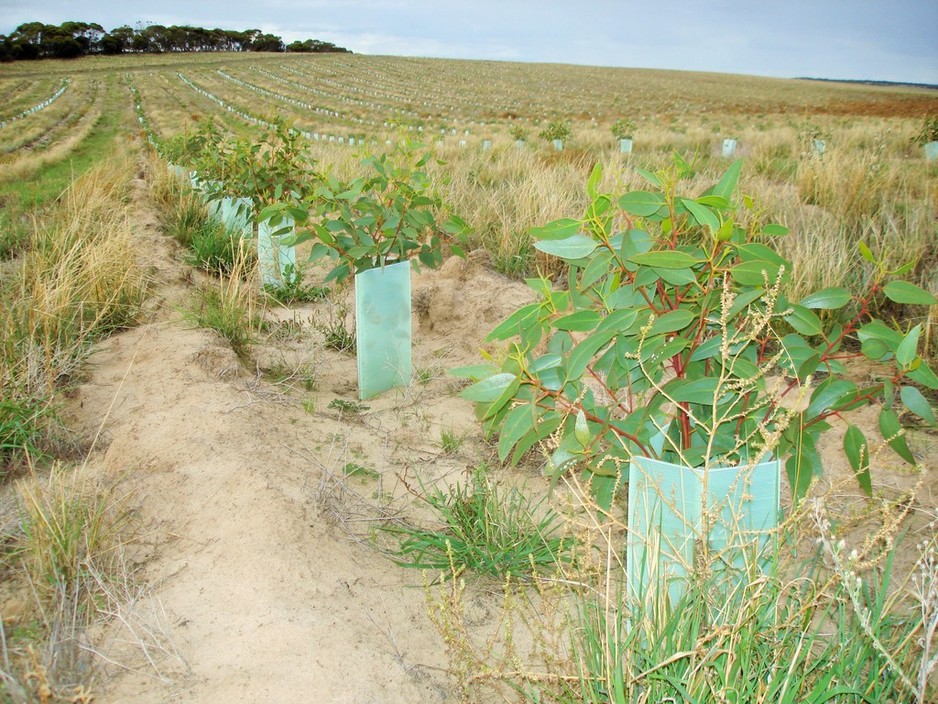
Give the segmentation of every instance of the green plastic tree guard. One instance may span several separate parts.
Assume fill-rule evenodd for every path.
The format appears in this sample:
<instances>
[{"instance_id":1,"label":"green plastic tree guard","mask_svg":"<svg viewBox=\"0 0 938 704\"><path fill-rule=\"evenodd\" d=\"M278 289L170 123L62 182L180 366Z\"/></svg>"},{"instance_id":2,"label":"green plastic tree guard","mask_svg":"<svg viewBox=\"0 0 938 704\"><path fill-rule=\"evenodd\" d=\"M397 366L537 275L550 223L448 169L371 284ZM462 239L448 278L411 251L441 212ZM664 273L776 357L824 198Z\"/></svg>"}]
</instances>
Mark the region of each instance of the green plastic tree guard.
<instances>
[{"instance_id":1,"label":"green plastic tree guard","mask_svg":"<svg viewBox=\"0 0 938 704\"><path fill-rule=\"evenodd\" d=\"M646 457L633 457L629 468L627 562L629 589L633 598L646 601L646 595L668 595L673 606L685 592L686 582L706 542L710 555L710 566L724 584L736 584L755 566L760 566L767 547L771 545L778 523L780 504L780 460L766 460L754 465L711 467L706 474L704 468L691 468ZM703 535L705 514L709 525L708 535Z\"/></svg>"},{"instance_id":2,"label":"green plastic tree guard","mask_svg":"<svg viewBox=\"0 0 938 704\"><path fill-rule=\"evenodd\" d=\"M722 149L722 157L727 158L734 156L736 152L737 146L737 139L727 138L723 140Z\"/></svg>"},{"instance_id":3,"label":"green plastic tree guard","mask_svg":"<svg viewBox=\"0 0 938 704\"><path fill-rule=\"evenodd\" d=\"M266 220L257 224L258 239L258 260L261 276L261 287L272 286L280 288L283 284L288 268L295 269L296 265L295 247L288 247L281 244L281 239L290 236L289 234L279 235L271 234L289 226L292 234L293 221L288 216L279 225L271 226L270 221Z\"/></svg>"},{"instance_id":4,"label":"green plastic tree guard","mask_svg":"<svg viewBox=\"0 0 938 704\"><path fill-rule=\"evenodd\" d=\"M633 140L630 138L621 138L619 141L620 153L630 154L632 152Z\"/></svg>"},{"instance_id":5,"label":"green plastic tree guard","mask_svg":"<svg viewBox=\"0 0 938 704\"><path fill-rule=\"evenodd\" d=\"M938 141L932 141L925 144L924 147L926 158L927 161L931 161L938 160Z\"/></svg>"},{"instance_id":6,"label":"green plastic tree guard","mask_svg":"<svg viewBox=\"0 0 938 704\"><path fill-rule=\"evenodd\" d=\"M356 342L360 399L367 399L393 388L410 385L412 373L410 261L405 261L359 272L355 277L356 323Z\"/></svg>"},{"instance_id":7,"label":"green plastic tree guard","mask_svg":"<svg viewBox=\"0 0 938 704\"><path fill-rule=\"evenodd\" d=\"M221 200L222 221L228 232L238 234L243 237L251 237L253 228L252 205L250 199L242 197L240 198L226 197Z\"/></svg>"}]
</instances>

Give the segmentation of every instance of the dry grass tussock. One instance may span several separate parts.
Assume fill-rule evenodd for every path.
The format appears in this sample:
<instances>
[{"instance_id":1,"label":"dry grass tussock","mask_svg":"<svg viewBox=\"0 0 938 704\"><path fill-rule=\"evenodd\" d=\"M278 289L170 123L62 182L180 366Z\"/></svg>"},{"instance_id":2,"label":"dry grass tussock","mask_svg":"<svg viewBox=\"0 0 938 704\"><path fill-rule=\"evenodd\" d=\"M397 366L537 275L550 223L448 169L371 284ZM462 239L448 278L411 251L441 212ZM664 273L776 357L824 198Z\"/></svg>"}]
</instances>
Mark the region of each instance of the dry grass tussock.
<instances>
[{"instance_id":1,"label":"dry grass tussock","mask_svg":"<svg viewBox=\"0 0 938 704\"><path fill-rule=\"evenodd\" d=\"M16 282L3 293L8 301L0 315L4 344L0 361L4 391L11 387L34 396L49 396L59 381L73 373L90 341L99 336L132 324L139 313L146 289L145 275L137 265L133 248L129 183L134 165L128 158L101 163L73 183L47 215L34 215L33 230Z\"/></svg>"},{"instance_id":2,"label":"dry grass tussock","mask_svg":"<svg viewBox=\"0 0 938 704\"><path fill-rule=\"evenodd\" d=\"M0 555L0 570L13 591L3 593L4 618L0 625L0 690L9 702L91 702L93 688L110 666L135 670L158 679L169 661L182 662L168 635L167 619L150 593L136 584L134 568L127 555L128 539L133 530L126 511L126 497L83 476L82 470L55 464L47 476L34 471L15 485L16 502L4 514L3 551Z\"/></svg>"}]
</instances>

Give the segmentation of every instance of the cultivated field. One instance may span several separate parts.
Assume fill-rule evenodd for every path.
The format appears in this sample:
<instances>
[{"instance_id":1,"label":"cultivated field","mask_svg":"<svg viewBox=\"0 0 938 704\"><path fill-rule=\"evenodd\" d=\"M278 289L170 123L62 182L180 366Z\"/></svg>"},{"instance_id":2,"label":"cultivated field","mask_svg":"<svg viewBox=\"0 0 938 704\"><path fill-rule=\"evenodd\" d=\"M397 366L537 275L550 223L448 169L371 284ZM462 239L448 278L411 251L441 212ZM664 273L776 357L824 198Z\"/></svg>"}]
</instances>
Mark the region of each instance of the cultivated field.
<instances>
[{"instance_id":1,"label":"cultivated field","mask_svg":"<svg viewBox=\"0 0 938 704\"><path fill-rule=\"evenodd\" d=\"M769 576L756 575L732 597L738 608L729 621L708 599L706 577L676 614L637 613L622 592L626 502L621 486L609 511L599 511L572 472L548 482L542 473L556 437L541 437L515 467L499 462L498 435L487 435L451 369L503 358L506 349L486 337L507 316L536 297L525 277L567 286L564 262L535 248L530 230L560 218L580 218L590 202L586 184L596 163L604 168L599 188L618 195L642 188L680 155L694 172L681 188L697 197L739 157L746 228L781 222L789 234L766 239L796 272L783 286L792 302L817 289L861 290L884 271L898 270L923 290L938 293L938 161L928 162L915 138L938 104L937 91L665 71L341 55L214 54L103 58L0 64L0 468L3 472L0 505L0 701L385 702L934 701L938 632L938 439L925 413L902 415L913 463L868 450L873 499L863 496L842 448L849 423L880 444L892 441L873 407L838 414L818 451L825 469L797 510L783 486L784 523ZM261 287L255 240L225 231L187 176L253 178L255 205L313 197L324 173L345 184L368 172L364 158L386 154L392 166L411 158L408 175L438 223L455 213L472 228L459 236L466 258L447 255L442 267L413 274L413 383L362 402L357 397L354 288L349 281L327 281L323 262L303 266L311 242L297 245L299 267L282 287ZM926 363L938 359L938 308L879 296L869 308L904 334L920 324L919 350ZM858 386L877 378L877 365L865 362L848 369ZM631 151L623 153L611 127L630 119ZM569 128L560 150L542 131ZM882 262L880 272L866 262L860 242Z\"/></svg>"}]
</instances>

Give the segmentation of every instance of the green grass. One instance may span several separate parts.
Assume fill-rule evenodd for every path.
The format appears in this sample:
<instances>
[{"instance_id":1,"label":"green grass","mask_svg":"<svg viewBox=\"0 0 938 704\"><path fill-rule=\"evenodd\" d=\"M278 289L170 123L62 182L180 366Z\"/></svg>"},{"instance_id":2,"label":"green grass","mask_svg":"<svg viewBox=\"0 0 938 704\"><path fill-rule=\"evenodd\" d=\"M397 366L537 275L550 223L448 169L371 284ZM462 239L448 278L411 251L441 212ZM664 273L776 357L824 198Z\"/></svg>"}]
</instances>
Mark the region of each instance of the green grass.
<instances>
[{"instance_id":1,"label":"green grass","mask_svg":"<svg viewBox=\"0 0 938 704\"><path fill-rule=\"evenodd\" d=\"M255 313L239 285L232 278L201 289L192 307L183 313L186 317L200 327L212 329L228 342L237 355L243 359L247 357L249 347L255 340L261 325L261 320Z\"/></svg>"},{"instance_id":2,"label":"green grass","mask_svg":"<svg viewBox=\"0 0 938 704\"><path fill-rule=\"evenodd\" d=\"M52 416L49 404L42 399L36 398L15 399L11 398L0 398L0 479L3 478L5 465L19 455L24 454L34 458L43 455L41 448L47 420Z\"/></svg>"},{"instance_id":3,"label":"green grass","mask_svg":"<svg viewBox=\"0 0 938 704\"><path fill-rule=\"evenodd\" d=\"M561 518L550 509L542 510L541 502L534 502L518 489L505 490L489 477L489 468L483 464L474 469L470 483L456 485L447 491L435 489L423 497L441 528L426 528L402 524L389 524L383 529L399 541L399 546L395 552L398 564L408 567L430 570L449 576L461 574L464 569L494 577L526 577L536 572L554 570L558 564L571 560L572 539L561 534Z\"/></svg>"},{"instance_id":4,"label":"green grass","mask_svg":"<svg viewBox=\"0 0 938 704\"><path fill-rule=\"evenodd\" d=\"M452 455L457 453L462 446L464 441L464 436L449 428L443 428L440 434L440 446L445 455Z\"/></svg>"},{"instance_id":5,"label":"green grass","mask_svg":"<svg viewBox=\"0 0 938 704\"><path fill-rule=\"evenodd\" d=\"M291 264L285 268L282 285L277 286L268 284L264 289L267 296L278 303L286 305L324 300L331 290L325 286L308 285L304 281L304 269L300 265L295 266Z\"/></svg>"}]
</instances>

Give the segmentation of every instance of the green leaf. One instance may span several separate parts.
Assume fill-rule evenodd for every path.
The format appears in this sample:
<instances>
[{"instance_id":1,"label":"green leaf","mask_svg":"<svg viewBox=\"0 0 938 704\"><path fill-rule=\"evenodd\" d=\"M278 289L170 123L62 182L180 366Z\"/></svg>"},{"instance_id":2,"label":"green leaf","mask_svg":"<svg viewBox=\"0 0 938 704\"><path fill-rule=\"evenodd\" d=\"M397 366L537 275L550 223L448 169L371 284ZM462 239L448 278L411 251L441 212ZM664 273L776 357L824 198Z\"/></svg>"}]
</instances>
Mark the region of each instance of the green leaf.
<instances>
[{"instance_id":1,"label":"green leaf","mask_svg":"<svg viewBox=\"0 0 938 704\"><path fill-rule=\"evenodd\" d=\"M603 171L601 163L597 162L594 166L587 183L587 193L590 199L594 201L597 197L599 184L602 182Z\"/></svg>"},{"instance_id":2,"label":"green leaf","mask_svg":"<svg viewBox=\"0 0 938 704\"><path fill-rule=\"evenodd\" d=\"M713 405L715 395L719 387L720 380L715 377L706 377L690 381L686 379L673 379L664 386L664 393L676 402L684 402L705 405Z\"/></svg>"},{"instance_id":3,"label":"green leaf","mask_svg":"<svg viewBox=\"0 0 938 704\"><path fill-rule=\"evenodd\" d=\"M891 301L902 304L909 304L932 305L938 303L934 295L916 285L906 281L897 280L887 283L883 288L883 292Z\"/></svg>"},{"instance_id":4,"label":"green leaf","mask_svg":"<svg viewBox=\"0 0 938 704\"><path fill-rule=\"evenodd\" d=\"M518 392L521 382L520 378L516 377L498 394L498 396L485 407L481 409L477 409L477 413L481 420L486 420L502 412L508 402L512 400Z\"/></svg>"},{"instance_id":5,"label":"green leaf","mask_svg":"<svg viewBox=\"0 0 938 704\"><path fill-rule=\"evenodd\" d=\"M730 268L730 275L734 281L743 286L752 287L765 286L767 280L767 284L770 288L777 280L780 266L776 263L764 261L745 261Z\"/></svg>"},{"instance_id":6,"label":"green leaf","mask_svg":"<svg viewBox=\"0 0 938 704\"><path fill-rule=\"evenodd\" d=\"M711 234L719 230L720 226L720 221L713 212L706 207L692 200L683 198L679 201L689 212L700 226L709 228Z\"/></svg>"},{"instance_id":7,"label":"green leaf","mask_svg":"<svg viewBox=\"0 0 938 704\"><path fill-rule=\"evenodd\" d=\"M883 408L880 413L879 418L879 423L880 431L883 437L894 451L907 462L911 464L915 464L915 459L908 445L905 437L902 433L902 427L895 412L887 408Z\"/></svg>"},{"instance_id":8,"label":"green leaf","mask_svg":"<svg viewBox=\"0 0 938 704\"><path fill-rule=\"evenodd\" d=\"M789 234L789 228L777 223L768 223L762 229L762 234L769 236L785 236Z\"/></svg>"},{"instance_id":9,"label":"green leaf","mask_svg":"<svg viewBox=\"0 0 938 704\"><path fill-rule=\"evenodd\" d=\"M711 195L704 195L695 199L698 204L717 209L722 210L728 209L730 206L730 202L725 198L721 196Z\"/></svg>"},{"instance_id":10,"label":"green leaf","mask_svg":"<svg viewBox=\"0 0 938 704\"><path fill-rule=\"evenodd\" d=\"M577 234L581 228L582 224L579 220L568 219L559 219L549 223L541 227L536 227L529 230L529 235L536 240L563 240Z\"/></svg>"},{"instance_id":11,"label":"green leaf","mask_svg":"<svg viewBox=\"0 0 938 704\"><path fill-rule=\"evenodd\" d=\"M875 258L872 252L869 248L864 242L860 241L858 244L858 248L862 256L867 262L871 263L875 263Z\"/></svg>"},{"instance_id":12,"label":"green leaf","mask_svg":"<svg viewBox=\"0 0 938 704\"><path fill-rule=\"evenodd\" d=\"M687 309L678 309L669 312L657 318L654 322L649 333L649 336L664 334L681 330L696 319L696 315L691 311Z\"/></svg>"},{"instance_id":13,"label":"green leaf","mask_svg":"<svg viewBox=\"0 0 938 704\"><path fill-rule=\"evenodd\" d=\"M559 318L553 322L553 326L559 330L582 332L591 330L597 326L602 318L598 312L594 310L582 310L575 313Z\"/></svg>"},{"instance_id":14,"label":"green leaf","mask_svg":"<svg viewBox=\"0 0 938 704\"><path fill-rule=\"evenodd\" d=\"M775 271L780 266L784 265L789 272L792 268L788 261L771 248L763 244L756 242L750 242L741 244L736 247L742 261L756 261L776 264Z\"/></svg>"},{"instance_id":15,"label":"green leaf","mask_svg":"<svg viewBox=\"0 0 938 704\"><path fill-rule=\"evenodd\" d=\"M639 167L635 167L635 171L650 183L660 189L664 187L660 180L656 175L651 172Z\"/></svg>"},{"instance_id":16,"label":"green leaf","mask_svg":"<svg viewBox=\"0 0 938 704\"><path fill-rule=\"evenodd\" d=\"M857 385L847 380L834 377L828 377L816 387L812 393L811 398L805 413L806 417L813 418L831 409L838 410L842 400L849 396L855 398L857 391Z\"/></svg>"},{"instance_id":17,"label":"green leaf","mask_svg":"<svg viewBox=\"0 0 938 704\"><path fill-rule=\"evenodd\" d=\"M684 252L675 250L659 250L635 254L629 257L629 261L639 265L655 268L674 269L682 269L689 268L702 261Z\"/></svg>"},{"instance_id":18,"label":"green leaf","mask_svg":"<svg viewBox=\"0 0 938 704\"><path fill-rule=\"evenodd\" d=\"M547 254L559 257L563 259L574 260L582 259L592 253L599 245L595 240L583 235L574 235L565 239L557 240L544 240L535 242L534 247L539 250Z\"/></svg>"},{"instance_id":19,"label":"green leaf","mask_svg":"<svg viewBox=\"0 0 938 704\"><path fill-rule=\"evenodd\" d=\"M685 286L696 282L697 278L691 269L653 269L654 273L665 282L674 286Z\"/></svg>"},{"instance_id":20,"label":"green leaf","mask_svg":"<svg viewBox=\"0 0 938 704\"><path fill-rule=\"evenodd\" d=\"M903 404L908 410L926 422L930 426L936 426L936 418L931 405L921 392L917 388L910 386L903 386L900 391L900 397Z\"/></svg>"},{"instance_id":21,"label":"green leaf","mask_svg":"<svg viewBox=\"0 0 938 704\"><path fill-rule=\"evenodd\" d=\"M841 308L851 300L851 296L847 290L841 287L830 287L808 295L800 301L800 305L806 308L813 309L837 309Z\"/></svg>"},{"instance_id":22,"label":"green leaf","mask_svg":"<svg viewBox=\"0 0 938 704\"><path fill-rule=\"evenodd\" d=\"M614 257L613 251L603 250L590 257L589 263L584 269L579 281L579 288L583 290L587 289L604 276L617 270L617 267L613 268L609 266Z\"/></svg>"},{"instance_id":23,"label":"green leaf","mask_svg":"<svg viewBox=\"0 0 938 704\"><path fill-rule=\"evenodd\" d=\"M721 178L719 182L712 188L712 195L719 196L730 202L736 189L743 164L741 159L733 162Z\"/></svg>"},{"instance_id":24,"label":"green leaf","mask_svg":"<svg viewBox=\"0 0 938 704\"><path fill-rule=\"evenodd\" d=\"M518 380L515 374L507 373L499 373L478 382L460 392L460 396L469 401L480 403L490 403L494 401L508 388Z\"/></svg>"},{"instance_id":25,"label":"green leaf","mask_svg":"<svg viewBox=\"0 0 938 704\"><path fill-rule=\"evenodd\" d=\"M537 317L540 307L540 303L532 303L518 309L511 314L490 333L486 338L487 341L500 340L504 340L515 335L519 335L522 329L527 327L530 322Z\"/></svg>"},{"instance_id":26,"label":"green leaf","mask_svg":"<svg viewBox=\"0 0 938 704\"><path fill-rule=\"evenodd\" d=\"M511 460L511 464L517 464L526 452L532 448L537 442L543 440L553 434L560 426L562 422L562 416L558 413L554 411L549 411L541 416L534 428L525 434L518 442L512 455Z\"/></svg>"},{"instance_id":27,"label":"green leaf","mask_svg":"<svg viewBox=\"0 0 938 704\"><path fill-rule=\"evenodd\" d=\"M585 449L589 446L591 438L590 432L584 411L581 408L577 413L574 428L574 433L577 440L581 446Z\"/></svg>"},{"instance_id":28,"label":"green leaf","mask_svg":"<svg viewBox=\"0 0 938 704\"><path fill-rule=\"evenodd\" d=\"M820 320L814 312L797 304L791 306L792 312L784 318L792 328L802 335L819 335L823 332Z\"/></svg>"},{"instance_id":29,"label":"green leaf","mask_svg":"<svg viewBox=\"0 0 938 704\"><path fill-rule=\"evenodd\" d=\"M844 451L861 488L868 497L872 497L872 488L870 472L870 453L867 441L861 430L853 425L849 425L844 437Z\"/></svg>"},{"instance_id":30,"label":"green leaf","mask_svg":"<svg viewBox=\"0 0 938 704\"><path fill-rule=\"evenodd\" d=\"M618 204L621 209L633 215L641 217L648 217L657 213L660 208L666 204L664 196L659 193L643 191L632 191L620 197Z\"/></svg>"},{"instance_id":31,"label":"green leaf","mask_svg":"<svg viewBox=\"0 0 938 704\"><path fill-rule=\"evenodd\" d=\"M567 365L567 374L569 379L578 379L582 376L590 362L601 348L610 342L619 333L613 326L603 331L598 331L580 342L570 353Z\"/></svg>"},{"instance_id":32,"label":"green leaf","mask_svg":"<svg viewBox=\"0 0 938 704\"><path fill-rule=\"evenodd\" d=\"M504 461L513 447L520 441L522 437L534 427L536 408L530 404L524 404L512 408L505 417L501 426L498 444L498 456L500 461Z\"/></svg>"},{"instance_id":33,"label":"green leaf","mask_svg":"<svg viewBox=\"0 0 938 704\"><path fill-rule=\"evenodd\" d=\"M794 505L798 504L806 495L811 483L812 478L821 474L823 466L820 456L817 451L814 438L804 426L804 414L800 414L793 419L788 432L794 436L791 456L787 460L785 466L791 489Z\"/></svg>"},{"instance_id":34,"label":"green leaf","mask_svg":"<svg viewBox=\"0 0 938 704\"><path fill-rule=\"evenodd\" d=\"M920 324L912 328L904 337L896 349L896 361L903 367L908 367L916 359L918 343L922 328Z\"/></svg>"},{"instance_id":35,"label":"green leaf","mask_svg":"<svg viewBox=\"0 0 938 704\"><path fill-rule=\"evenodd\" d=\"M892 352L888 344L882 340L877 338L869 338L861 342L861 353L870 360L877 361L883 360L886 356Z\"/></svg>"},{"instance_id":36,"label":"green leaf","mask_svg":"<svg viewBox=\"0 0 938 704\"><path fill-rule=\"evenodd\" d=\"M492 365L482 364L477 364L450 369L448 373L452 376L459 378L468 378L476 381L493 375L498 373L498 369Z\"/></svg>"},{"instance_id":37,"label":"green leaf","mask_svg":"<svg viewBox=\"0 0 938 704\"><path fill-rule=\"evenodd\" d=\"M938 389L938 377L926 363L921 363L914 370L907 372L906 376L910 379L930 389Z\"/></svg>"},{"instance_id":38,"label":"green leaf","mask_svg":"<svg viewBox=\"0 0 938 704\"><path fill-rule=\"evenodd\" d=\"M890 349L894 349L901 341L902 337L900 333L878 320L872 320L857 331L857 335L861 342L871 339L876 339L881 340L889 345Z\"/></svg>"}]
</instances>

